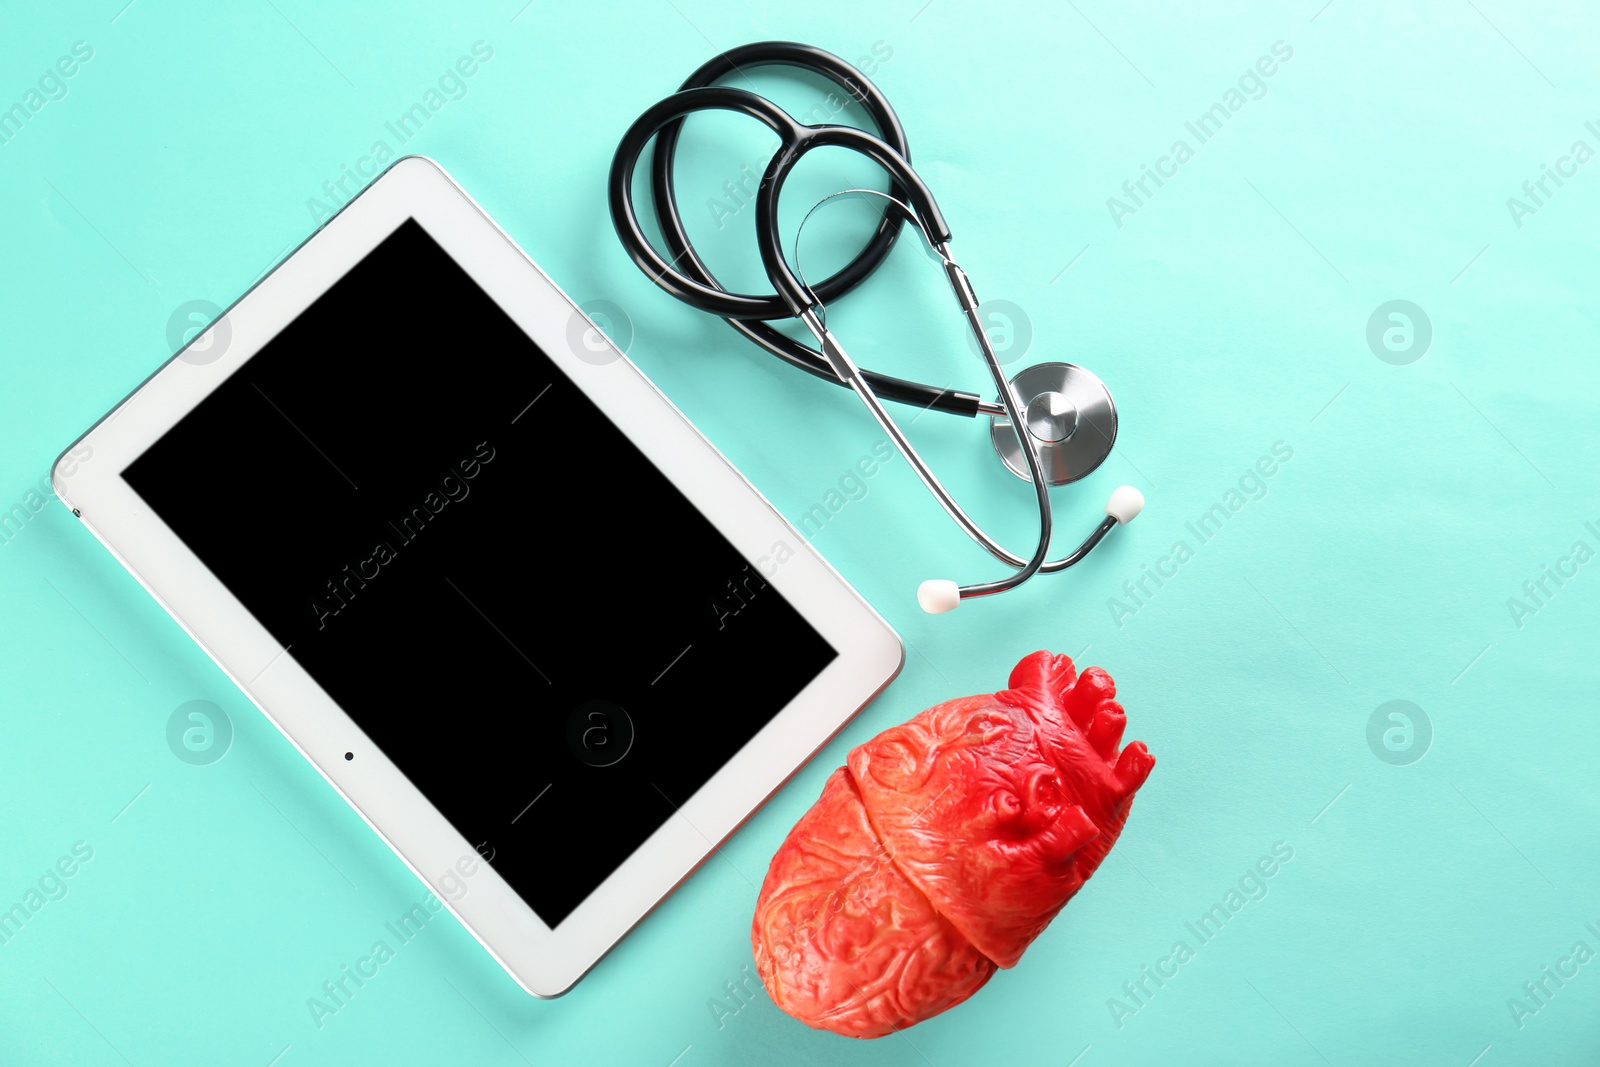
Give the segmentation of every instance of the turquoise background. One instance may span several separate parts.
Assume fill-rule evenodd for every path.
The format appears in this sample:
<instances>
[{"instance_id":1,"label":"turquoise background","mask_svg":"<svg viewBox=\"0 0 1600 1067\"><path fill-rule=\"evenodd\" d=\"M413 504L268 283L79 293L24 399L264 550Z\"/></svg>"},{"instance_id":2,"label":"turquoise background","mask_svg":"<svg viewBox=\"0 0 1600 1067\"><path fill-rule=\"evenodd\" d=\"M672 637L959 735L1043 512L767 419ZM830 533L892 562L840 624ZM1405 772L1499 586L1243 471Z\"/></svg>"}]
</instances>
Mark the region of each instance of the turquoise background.
<instances>
[{"instance_id":1,"label":"turquoise background","mask_svg":"<svg viewBox=\"0 0 1600 1067\"><path fill-rule=\"evenodd\" d=\"M94 855L0 952L0 1060L7 1064L936 1064L1589 1064L1600 1050L1600 963L1589 962L1520 1024L1507 1002L1582 943L1600 950L1600 730L1595 729L1600 562L1588 562L1519 620L1507 602L1582 542L1598 551L1596 263L1600 162L1589 162L1519 221L1506 202L1580 140L1600 149L1600 17L1579 3L1306 1L1290 4L932 3L754 5L680 0L361 4L104 2L11 6L0 17L0 105L17 100L80 39L94 56L1 150L0 504L31 516L0 545L0 906L18 900L79 840ZM1116 483L1142 487L1149 509L1077 570L937 619L920 614L911 595L923 577L993 575L896 460L833 516L814 542L911 646L902 677L564 1000L528 999L448 915L439 916L320 1030L305 1005L425 890L63 507L27 510L54 456L170 354L168 319L189 300L229 304L316 225L312 199L381 141L436 158L576 300L610 300L625 310L634 360L792 521L826 496L879 436L851 397L787 370L654 288L621 253L603 203L603 175L622 129L715 50L767 37L809 40L852 59L889 48L875 78L897 107L979 292L1025 309L1034 359L1073 359L1105 378L1123 412L1117 452L1084 486L1058 491L1065 541L1086 530ZM1019 964L958 1009L901 1035L863 1044L806 1029L739 986L749 962L748 921L768 858L850 746L938 700L1000 687L1017 657L1043 646L1107 668L1158 764L1110 861ZM937 273L905 247L832 321L863 364L974 387L983 381ZM749 211L717 223L706 201L764 157L764 137L731 118L697 122L681 159L684 209L714 264L735 282L755 273ZM929 415L913 431L954 489L1016 547L1033 531L1026 487L998 469L981 426ZM212 700L232 718L232 750L209 767L181 763L165 742L168 716L189 700ZM1407 366L1381 361L1366 340L1373 310L1397 298L1426 310L1432 344ZM479 40L494 55L404 148L385 128ZM1205 145L1184 130L1280 40L1293 55ZM1280 841L1294 855L1207 945L1186 930ZM1431 722L1397 767L1368 747L1368 720L1389 700L1411 700ZM1188 528L1280 442L1292 457L1203 545ZM1106 202L1182 137L1195 155L1118 226ZM1119 1024L1110 1002L1182 939L1194 956ZM263 508L274 538L301 536L316 519L304 501ZM758 85L800 112L823 102L819 84L762 76ZM1183 539L1190 558L1135 602L1123 591ZM861 169L825 156L806 161L808 190L821 196ZM528 489L541 507L560 507L564 475ZM492 732L488 709L439 709Z\"/></svg>"}]
</instances>

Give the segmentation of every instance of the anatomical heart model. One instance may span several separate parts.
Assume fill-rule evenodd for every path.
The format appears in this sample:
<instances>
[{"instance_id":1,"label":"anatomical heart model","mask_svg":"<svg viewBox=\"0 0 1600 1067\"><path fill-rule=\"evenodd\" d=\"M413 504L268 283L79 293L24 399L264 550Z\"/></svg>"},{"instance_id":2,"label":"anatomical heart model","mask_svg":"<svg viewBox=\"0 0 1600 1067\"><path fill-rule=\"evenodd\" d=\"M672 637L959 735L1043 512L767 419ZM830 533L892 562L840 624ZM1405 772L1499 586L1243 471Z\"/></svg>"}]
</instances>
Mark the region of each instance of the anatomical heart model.
<instances>
[{"instance_id":1,"label":"anatomical heart model","mask_svg":"<svg viewBox=\"0 0 1600 1067\"><path fill-rule=\"evenodd\" d=\"M1001 692L946 701L854 748L777 851L759 895L751 936L758 970L774 1004L811 1026L859 1038L883 1036L949 1009L976 992L998 968L1009 968L1095 870L1116 840L1155 760L1138 740L1118 751L1126 719L1110 677L1097 667L1078 675L1070 658L1041 651L1022 659Z\"/></svg>"}]
</instances>

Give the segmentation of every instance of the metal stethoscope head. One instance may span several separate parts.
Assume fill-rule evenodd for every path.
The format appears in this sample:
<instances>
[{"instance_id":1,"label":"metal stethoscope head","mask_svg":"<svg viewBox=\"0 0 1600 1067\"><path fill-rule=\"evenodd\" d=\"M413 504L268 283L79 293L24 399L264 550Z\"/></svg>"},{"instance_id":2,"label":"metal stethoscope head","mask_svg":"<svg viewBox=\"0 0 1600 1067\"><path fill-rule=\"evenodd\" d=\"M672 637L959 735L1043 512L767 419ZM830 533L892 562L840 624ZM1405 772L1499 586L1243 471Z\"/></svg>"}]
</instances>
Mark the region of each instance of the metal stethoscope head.
<instances>
[{"instance_id":1,"label":"metal stethoscope head","mask_svg":"<svg viewBox=\"0 0 1600 1067\"><path fill-rule=\"evenodd\" d=\"M611 212L620 238L631 258L660 286L687 303L720 316L767 351L804 370L852 389L952 519L978 544L1012 571L999 579L964 585L943 578L922 582L917 602L929 613L949 612L964 599L995 594L1018 586L1036 574L1064 570L1084 558L1114 526L1131 521L1144 506L1141 492L1126 485L1114 491L1095 530L1068 556L1047 560L1054 524L1049 488L1075 480L1095 469L1111 451L1118 423L1110 393L1097 377L1070 363L1038 364L1007 380L981 317L979 303L967 275L949 253L950 232L930 192L911 166L903 129L886 99L857 68L818 48L787 42L764 42L724 52L697 70L675 94L647 110L626 133L613 160L609 188ZM861 370L826 324L826 303L855 287L882 262L908 219L942 269L973 335L998 397L996 401ZM762 178L756 197L756 228L764 267L777 293L761 297L729 292L714 278L690 245L673 194L672 161L684 117L703 109L730 110L757 118L779 136L780 146ZM971 416L989 415L992 441L1009 470L1033 484L1040 515L1038 543L1029 558L1015 555L985 533L945 489L885 407L884 398ZM776 210L783 185L804 153L826 145L848 148L875 161L890 177L889 191L851 189L826 198L807 213L800 230L821 206L843 197L882 198L886 206L868 244L838 272L812 285L799 274L798 233L793 271L781 249ZM757 65L793 65L832 80L864 106L883 137L850 126L801 124L772 102L747 91L712 84L722 76ZM672 260L665 259L644 234L634 208L631 179L646 145L654 137L657 142L652 169L652 198ZM797 317L817 341L814 349L783 335L763 320Z\"/></svg>"}]
</instances>

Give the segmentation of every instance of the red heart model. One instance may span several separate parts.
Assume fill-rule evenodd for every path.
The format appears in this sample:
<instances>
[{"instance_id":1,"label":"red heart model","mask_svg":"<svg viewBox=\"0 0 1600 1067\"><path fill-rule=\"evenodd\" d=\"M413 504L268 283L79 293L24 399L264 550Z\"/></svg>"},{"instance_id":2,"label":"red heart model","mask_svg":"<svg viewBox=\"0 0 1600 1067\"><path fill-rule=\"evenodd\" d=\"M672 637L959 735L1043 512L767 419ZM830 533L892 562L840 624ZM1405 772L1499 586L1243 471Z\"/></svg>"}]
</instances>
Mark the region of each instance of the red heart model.
<instances>
[{"instance_id":1,"label":"red heart model","mask_svg":"<svg viewBox=\"0 0 1600 1067\"><path fill-rule=\"evenodd\" d=\"M1117 751L1126 721L1111 678L1097 667L1078 675L1070 658L1039 651L1018 662L1004 691L943 702L855 747L774 855L758 899L751 937L758 971L775 1005L810 1026L858 1038L882 1037L961 1004L1001 968L1010 968L1093 872L1117 840L1134 797L1156 762L1141 741Z\"/></svg>"}]
</instances>

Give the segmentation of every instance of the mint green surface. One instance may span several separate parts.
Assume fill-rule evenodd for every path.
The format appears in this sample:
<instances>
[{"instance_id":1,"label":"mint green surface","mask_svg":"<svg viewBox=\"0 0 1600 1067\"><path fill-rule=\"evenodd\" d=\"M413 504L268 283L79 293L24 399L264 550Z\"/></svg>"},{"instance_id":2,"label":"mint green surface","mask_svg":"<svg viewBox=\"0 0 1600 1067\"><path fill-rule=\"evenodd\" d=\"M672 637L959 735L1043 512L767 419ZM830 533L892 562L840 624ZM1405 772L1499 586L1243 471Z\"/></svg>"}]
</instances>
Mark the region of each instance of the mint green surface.
<instances>
[{"instance_id":1,"label":"mint green surface","mask_svg":"<svg viewBox=\"0 0 1600 1067\"><path fill-rule=\"evenodd\" d=\"M684 0L389 5L105 0L0 12L0 106L19 101L80 40L94 55L1 146L0 506L20 505L0 539L0 908L20 901L77 842L93 853L0 949L0 1063L17 1064L974 1064L1592 1065L1600 1042L1600 730L1595 727L1600 576L1596 231L1600 224L1600 22L1579 5L1351 0L1272 5L852 3L753 5ZM1063 543L1086 532L1115 484L1142 487L1149 509L1076 571L931 619L912 600L922 578L994 575L896 460L832 514L814 543L909 642L904 675L564 1000L530 1000L444 912L319 1028L306 1004L426 891L65 508L35 496L53 456L169 355L168 317L190 299L227 305L316 225L316 198L375 149L434 156L576 300L610 299L632 319L632 358L792 521L827 499L879 436L853 398L792 373L652 287L619 250L603 201L603 177L624 126L717 49L768 37L808 40L853 59L889 49L875 78L897 107L979 292L1026 308L1036 359L1081 361L1111 385L1123 415L1117 452L1084 486L1058 491ZM805 1029L748 982L748 921L768 858L851 745L937 701L1001 686L1017 657L1043 646L1107 668L1158 764L1106 866L1021 961L960 1008L901 1035L863 1044ZM937 272L907 247L832 320L863 364L975 387L983 382ZM692 226L728 279L755 284L751 216L706 204L768 147L748 123L708 118L690 130L679 184ZM983 426L929 414L913 432L968 507L1020 549L1034 529L1026 487L999 469ZM212 700L232 718L232 750L209 767L181 763L165 741L169 715L189 700ZM1365 336L1374 308L1400 298L1426 309L1432 346L1408 366L1379 360ZM1407 766L1378 759L1367 721L1389 700L1412 701L1432 721L1431 749ZM480 40L494 54L405 146L386 128ZM1279 42L1292 52L1204 145L1186 129ZM1277 846L1292 854L1204 945L1189 928ZM1120 191L1183 139L1193 154L1137 205ZM825 103L818 83L760 76L758 84L801 113ZM273 537L303 536L317 520L302 501L264 506ZM871 173L824 155L805 164L816 195ZM445 708L449 729L495 730L491 708ZM1228 516L1204 543L1189 527L1217 503ZM1275 446L1293 455L1260 483L1247 476ZM559 509L564 474L528 493ZM1543 164L1571 176L1529 197ZM1178 966L1135 1000L1123 985ZM648 575L652 529L641 515L639 567Z\"/></svg>"}]
</instances>

